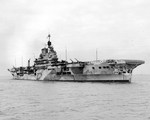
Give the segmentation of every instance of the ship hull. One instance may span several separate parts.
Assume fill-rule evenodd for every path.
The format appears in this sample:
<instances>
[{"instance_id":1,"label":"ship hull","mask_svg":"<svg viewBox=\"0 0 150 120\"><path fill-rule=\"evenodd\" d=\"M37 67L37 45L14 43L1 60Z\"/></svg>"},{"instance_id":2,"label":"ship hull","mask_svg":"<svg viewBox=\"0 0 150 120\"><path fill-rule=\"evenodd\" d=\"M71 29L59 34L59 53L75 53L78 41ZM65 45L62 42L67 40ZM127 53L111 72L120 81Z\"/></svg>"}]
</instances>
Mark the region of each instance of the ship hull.
<instances>
[{"instance_id":1,"label":"ship hull","mask_svg":"<svg viewBox=\"0 0 150 120\"><path fill-rule=\"evenodd\" d=\"M47 74L49 75L44 75L39 78L37 76L31 75L25 75L21 77L19 76L14 77L13 79L22 80L29 80L44 81L55 81L70 82L131 82L131 77L133 76L129 75L123 75L109 74L105 75L105 74L98 75L100 74L94 75L82 75L84 74L78 75L63 75Z\"/></svg>"}]
</instances>

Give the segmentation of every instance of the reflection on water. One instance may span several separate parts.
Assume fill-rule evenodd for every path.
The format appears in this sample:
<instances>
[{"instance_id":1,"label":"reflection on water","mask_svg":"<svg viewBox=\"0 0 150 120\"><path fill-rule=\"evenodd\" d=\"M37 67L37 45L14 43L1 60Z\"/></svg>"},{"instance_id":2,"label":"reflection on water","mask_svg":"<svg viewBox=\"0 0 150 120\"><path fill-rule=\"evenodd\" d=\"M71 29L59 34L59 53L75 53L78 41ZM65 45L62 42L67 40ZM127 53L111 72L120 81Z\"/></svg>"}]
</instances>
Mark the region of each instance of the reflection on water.
<instances>
[{"instance_id":1,"label":"reflection on water","mask_svg":"<svg viewBox=\"0 0 150 120\"><path fill-rule=\"evenodd\" d=\"M32 81L28 81L12 80L1 78L0 83L0 120L143 120L150 119L150 76L133 76L132 83L95 83L61 82L54 82Z\"/></svg>"}]
</instances>

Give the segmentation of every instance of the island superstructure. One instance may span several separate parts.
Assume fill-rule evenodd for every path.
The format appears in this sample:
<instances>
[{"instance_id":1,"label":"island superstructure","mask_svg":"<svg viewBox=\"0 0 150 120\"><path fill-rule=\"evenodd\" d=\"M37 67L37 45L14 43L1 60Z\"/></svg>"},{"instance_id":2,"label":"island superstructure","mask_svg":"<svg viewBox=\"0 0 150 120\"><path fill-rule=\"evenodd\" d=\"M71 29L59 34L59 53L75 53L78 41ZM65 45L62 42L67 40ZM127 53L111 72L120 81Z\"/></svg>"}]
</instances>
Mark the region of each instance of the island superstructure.
<instances>
[{"instance_id":1,"label":"island superstructure","mask_svg":"<svg viewBox=\"0 0 150 120\"><path fill-rule=\"evenodd\" d=\"M60 81L89 82L131 82L132 75L133 69L142 64L144 64L144 61L140 60L119 59L96 60L94 61L81 61L77 60L75 61L69 62L66 60L58 60L57 54L53 47L51 42L50 39L50 35L49 33L48 38L47 47L42 48L39 57L35 59L34 64L35 65L30 65L30 60L28 60L28 66L24 67L14 67L10 69L8 69L12 75L13 79L22 80L39 80L56 81Z\"/></svg>"}]
</instances>

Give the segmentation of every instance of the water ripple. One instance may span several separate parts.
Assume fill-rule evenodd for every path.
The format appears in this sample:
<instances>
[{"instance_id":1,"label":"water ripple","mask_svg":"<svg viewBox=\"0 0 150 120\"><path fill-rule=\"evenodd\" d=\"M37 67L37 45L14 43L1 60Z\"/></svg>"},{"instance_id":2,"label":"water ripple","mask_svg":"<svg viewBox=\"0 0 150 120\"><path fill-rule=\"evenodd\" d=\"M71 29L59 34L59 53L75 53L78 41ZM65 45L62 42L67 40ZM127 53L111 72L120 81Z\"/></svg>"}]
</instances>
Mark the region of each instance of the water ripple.
<instances>
[{"instance_id":1,"label":"water ripple","mask_svg":"<svg viewBox=\"0 0 150 120\"><path fill-rule=\"evenodd\" d=\"M146 119L150 120L150 114L149 116L150 106L150 82L149 80L150 76L139 76L134 78L132 84L110 83L75 83L71 82L71 83L67 82L63 83L64 82L46 82L26 81L4 80L0 80L0 120L134 120L146 120Z\"/></svg>"}]
</instances>

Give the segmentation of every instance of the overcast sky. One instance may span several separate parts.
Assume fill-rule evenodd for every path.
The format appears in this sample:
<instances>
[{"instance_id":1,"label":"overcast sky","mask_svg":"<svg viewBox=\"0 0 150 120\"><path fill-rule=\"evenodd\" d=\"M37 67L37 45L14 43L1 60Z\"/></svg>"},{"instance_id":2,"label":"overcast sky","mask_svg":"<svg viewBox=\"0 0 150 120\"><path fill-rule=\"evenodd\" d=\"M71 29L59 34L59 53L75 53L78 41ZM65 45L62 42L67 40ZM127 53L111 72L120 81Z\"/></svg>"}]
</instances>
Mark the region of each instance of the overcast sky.
<instances>
[{"instance_id":1,"label":"overcast sky","mask_svg":"<svg viewBox=\"0 0 150 120\"><path fill-rule=\"evenodd\" d=\"M65 59L65 48L67 48L68 54L68 60L76 58L80 60L95 60L96 48L98 51L98 58L101 59L136 59L145 60L145 64L135 69L134 72L136 74L149 74L150 64L150 1L148 0L90 0L0 0L0 53L1 57L0 62L0 75L8 75L7 68L11 68L15 63L15 59L17 67L21 65L23 59L23 65L27 65L27 61L30 57L33 62L34 57L38 57L40 53L41 48L44 47L47 41L47 37L48 33L51 33L51 40L54 47L58 54L58 58Z\"/></svg>"}]
</instances>

